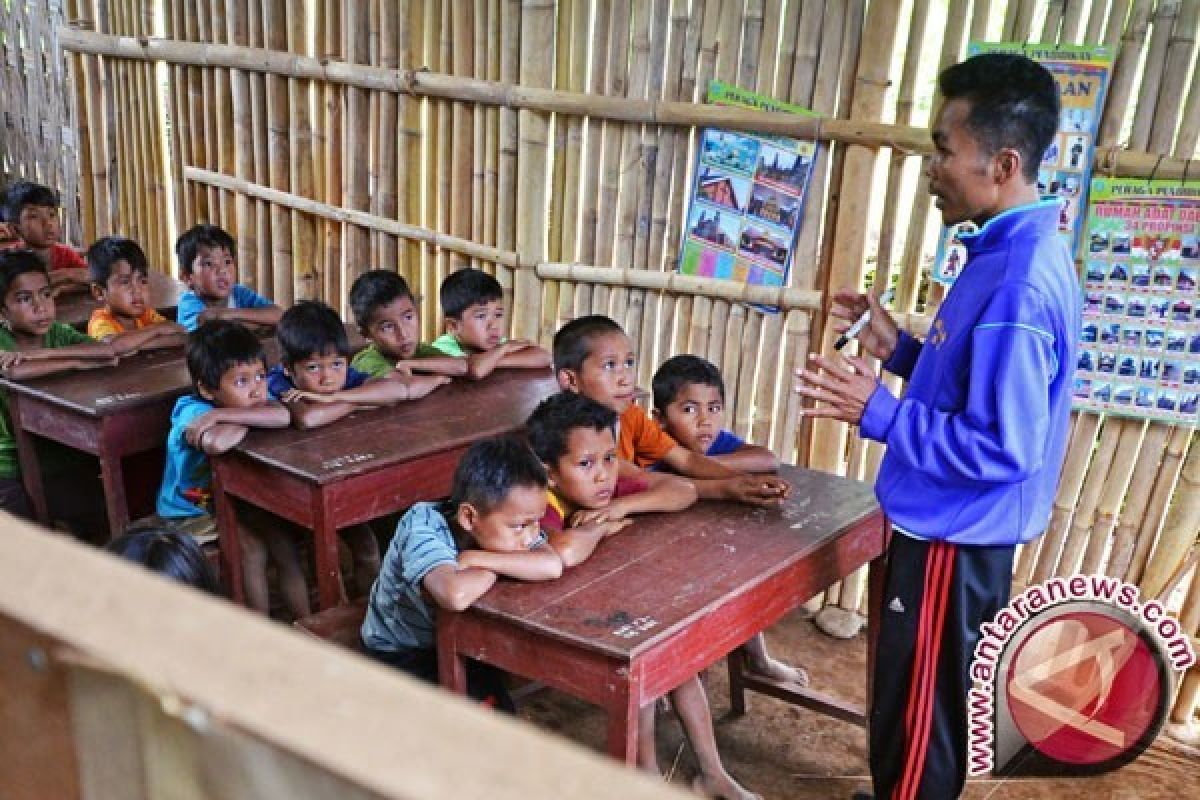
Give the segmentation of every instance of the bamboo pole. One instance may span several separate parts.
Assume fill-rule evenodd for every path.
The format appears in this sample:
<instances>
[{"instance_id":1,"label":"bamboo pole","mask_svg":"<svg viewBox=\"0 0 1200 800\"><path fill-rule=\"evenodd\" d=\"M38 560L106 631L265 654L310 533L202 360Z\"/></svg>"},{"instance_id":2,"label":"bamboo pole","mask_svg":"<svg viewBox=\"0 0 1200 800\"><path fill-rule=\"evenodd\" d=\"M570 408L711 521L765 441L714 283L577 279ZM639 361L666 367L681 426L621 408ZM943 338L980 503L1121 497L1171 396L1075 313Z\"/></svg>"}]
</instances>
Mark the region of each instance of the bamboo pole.
<instances>
[{"instance_id":1,"label":"bamboo pole","mask_svg":"<svg viewBox=\"0 0 1200 800\"><path fill-rule=\"evenodd\" d=\"M345 147L347 152L356 156L343 160L342 193L344 205L357 210L369 209L368 184L368 159L361 156L369 152L369 132L366 123L369 113L369 95L363 87L351 87L346 90L345 107ZM343 5L343 26L345 57L349 63L364 64L368 57L368 15L367 0L347 0ZM347 226L343 231L344 264L347 275L355 275L370 268L370 241L367 232L356 226ZM276 242L275 252L280 248Z\"/></svg>"},{"instance_id":2,"label":"bamboo pole","mask_svg":"<svg viewBox=\"0 0 1200 800\"><path fill-rule=\"evenodd\" d=\"M1032 576L1027 578L1025 569L1017 569L1016 581L1027 584L1040 584L1057 574L1056 570L1076 506L1086 478L1089 459L1101 421L1100 415L1088 412L1080 412L1073 430L1046 532L1041 538L1036 562L1032 570ZM1026 547L1026 551L1032 554L1033 548Z\"/></svg>"},{"instance_id":3,"label":"bamboo pole","mask_svg":"<svg viewBox=\"0 0 1200 800\"><path fill-rule=\"evenodd\" d=\"M1196 546L1200 535L1200 448L1190 448L1180 475L1180 481L1160 536L1139 583L1143 597L1157 598L1162 596L1170 581L1185 560L1189 551Z\"/></svg>"},{"instance_id":4,"label":"bamboo pole","mask_svg":"<svg viewBox=\"0 0 1200 800\"><path fill-rule=\"evenodd\" d=\"M1183 107L1179 99L1185 97L1189 84L1195 82L1195 71L1188 68L1193 64L1193 53L1195 48L1198 23L1200 19L1200 3L1195 0L1185 0L1179 7L1179 13L1169 37L1160 78L1161 84L1156 102L1153 123L1146 149L1151 152L1165 153L1170 152L1176 129ZM1192 150L1175 150L1176 155L1190 157L1196 151ZM1166 4L1160 3L1160 11ZM1156 17L1156 31L1159 24Z\"/></svg>"},{"instance_id":5,"label":"bamboo pole","mask_svg":"<svg viewBox=\"0 0 1200 800\"><path fill-rule=\"evenodd\" d=\"M449 106L451 127L446 131L451 143L449 150L450 168L446 175L449 180L449 191L438 199L448 207L449 233L460 238L471 238L472 200L472 152L474 137L471 127L472 115L466 103L456 101ZM449 67L453 74L469 77L474 71L474 35L471 3L459 1L445 4L451 18L452 47ZM470 262L451 257L447 268L452 271L471 266Z\"/></svg>"},{"instance_id":6,"label":"bamboo pole","mask_svg":"<svg viewBox=\"0 0 1200 800\"><path fill-rule=\"evenodd\" d=\"M518 114L509 106L499 111L499 133L497 219L496 246L502 249L516 249L518 165ZM519 77L521 53L522 7L521 0L501 0L500 82L514 85ZM509 299L508 308L516 309L511 300L514 278L510 270L499 270L497 276Z\"/></svg>"},{"instance_id":7,"label":"bamboo pole","mask_svg":"<svg viewBox=\"0 0 1200 800\"><path fill-rule=\"evenodd\" d=\"M606 121L601 130L599 160L599 194L597 210L595 261L602 264L615 263L615 242L620 166L621 127L614 121ZM630 33L630 5L628 0L617 0L610 6L605 95L624 94L628 75L628 44ZM607 288L594 288L592 294L592 313L608 314L610 293Z\"/></svg>"},{"instance_id":8,"label":"bamboo pole","mask_svg":"<svg viewBox=\"0 0 1200 800\"><path fill-rule=\"evenodd\" d=\"M585 154L583 162L580 192L580 226L578 258L586 263L596 263L599 216L598 208L603 126L600 120L589 116L585 121ZM602 95L608 82L607 67L610 38L609 33L610 15L604 7L596 7L592 23L589 93L594 96ZM577 317L590 313L592 308L593 292L591 285L576 286L573 313Z\"/></svg>"},{"instance_id":9,"label":"bamboo pole","mask_svg":"<svg viewBox=\"0 0 1200 800\"><path fill-rule=\"evenodd\" d=\"M553 137L547 235L547 258L553 261L562 261L564 229L571 224L566 220L567 142L569 121L559 114L552 122ZM562 0L557 4L556 23L556 50L554 88L562 88L570 85L574 54L573 30L575 23L576 9L584 0ZM542 286L539 331L539 338L549 343L559 326L560 308L565 294L569 303L572 287L546 281Z\"/></svg>"},{"instance_id":10,"label":"bamboo pole","mask_svg":"<svg viewBox=\"0 0 1200 800\"><path fill-rule=\"evenodd\" d=\"M1081 26L1083 25L1083 16L1084 4L1083 0L1066 0L1064 7L1060 33L1057 41L1067 44L1076 44L1080 43Z\"/></svg>"},{"instance_id":11,"label":"bamboo pole","mask_svg":"<svg viewBox=\"0 0 1200 800\"><path fill-rule=\"evenodd\" d=\"M267 94L266 74L252 73L250 77L250 94L253 137L253 179L255 183L265 185L270 182ZM239 257L239 270L244 281L253 276L253 286L263 293L270 292L273 277L272 250L272 211L268 203L259 201L254 216L257 260L251 264ZM266 44L262 3L256 4L251 3L250 7L248 31L252 46L262 49Z\"/></svg>"},{"instance_id":12,"label":"bamboo pole","mask_svg":"<svg viewBox=\"0 0 1200 800\"><path fill-rule=\"evenodd\" d=\"M485 244L488 240L484 232L485 211L484 206L486 146L486 120L487 108L479 104L471 104L472 140L472 163L471 182L472 190L471 239ZM487 8L488 0L474 0L473 19L474 50L472 63L475 79L488 79L488 46L489 20Z\"/></svg>"},{"instance_id":13,"label":"bamboo pole","mask_svg":"<svg viewBox=\"0 0 1200 800\"><path fill-rule=\"evenodd\" d=\"M1104 147L1114 145L1118 140L1124 125L1124 116L1127 112L1146 40L1150 14L1153 6L1151 0L1134 0L1128 23L1122 36L1114 65L1108 96L1097 139L1097 153ZM1109 29L1106 41L1115 33L1119 34L1118 26L1114 25L1115 19L1110 17Z\"/></svg>"},{"instance_id":14,"label":"bamboo pole","mask_svg":"<svg viewBox=\"0 0 1200 800\"><path fill-rule=\"evenodd\" d=\"M429 196L434 199L433 204L437 230L451 232L451 215L455 152L453 148L453 102L439 102L432 105L436 107L436 124L431 125L434 135L435 146L431 161L431 170L428 177L433 190ZM441 23L433 39L438 44L436 67L443 72L450 72L452 68L453 48L452 34L453 0L443 0L439 6ZM434 272L429 287L440 286L452 267L452 254L445 251L438 251L433 260ZM505 304L508 309L515 309L514 301Z\"/></svg>"},{"instance_id":15,"label":"bamboo pole","mask_svg":"<svg viewBox=\"0 0 1200 800\"><path fill-rule=\"evenodd\" d=\"M1162 85L1172 32L1179 9L1179 0L1163 0L1156 5L1150 39L1146 54L1130 138L1130 144L1144 151L1150 141L1151 127L1155 124L1158 113L1159 90ZM1172 107L1177 109L1177 103L1172 102ZM1163 112L1169 115L1169 109Z\"/></svg>"},{"instance_id":16,"label":"bamboo pole","mask_svg":"<svg viewBox=\"0 0 1200 800\"><path fill-rule=\"evenodd\" d=\"M1056 571L1057 576L1078 573L1089 533L1095 521L1096 510L1102 495L1106 489L1105 483L1119 444L1121 420L1110 418L1100 431L1099 444L1090 464Z\"/></svg>"},{"instance_id":17,"label":"bamboo pole","mask_svg":"<svg viewBox=\"0 0 1200 800\"><path fill-rule=\"evenodd\" d=\"M1147 428L1132 476L1124 505L1121 509L1119 522L1113 535L1112 549L1107 573L1124 579L1128 572L1136 544L1136 533L1144 518L1155 478L1158 472L1170 427L1160 422L1150 422Z\"/></svg>"},{"instance_id":18,"label":"bamboo pole","mask_svg":"<svg viewBox=\"0 0 1200 800\"><path fill-rule=\"evenodd\" d=\"M403 145L398 135L400 95L390 92L376 92L378 111L376 144L378 159L376 163L377 179L371 194L372 212L384 217L403 219L398 213L398 196L401 190L398 175L400 158L399 151ZM400 60L400 32L398 28L407 23L403 16L392 9L384 7L377 12L379 31L378 56L379 66L386 69L398 69L404 66ZM395 237L378 235L375 242L376 262L371 266L391 270L397 269L399 258L399 245ZM362 265L350 265L353 271L361 269ZM373 3L372 9L379 7Z\"/></svg>"},{"instance_id":19,"label":"bamboo pole","mask_svg":"<svg viewBox=\"0 0 1200 800\"><path fill-rule=\"evenodd\" d=\"M1049 0L1046 4L1046 12L1044 17L1040 35L1036 41L1043 42L1054 42L1065 41L1065 37L1060 40L1060 28L1062 27L1065 13L1066 0Z\"/></svg>"},{"instance_id":20,"label":"bamboo pole","mask_svg":"<svg viewBox=\"0 0 1200 800\"><path fill-rule=\"evenodd\" d=\"M1174 151L1177 156L1188 157L1197 151L1200 140L1200 81L1193 80L1187 96L1183 117L1176 140Z\"/></svg>"},{"instance_id":21,"label":"bamboo pole","mask_svg":"<svg viewBox=\"0 0 1200 800\"><path fill-rule=\"evenodd\" d=\"M422 123L422 106L426 104L420 97L400 95L399 105L404 121L403 156L398 176L401 181L398 203L398 219L409 224L421 224L425 214L422 204L422 187L424 183L421 154L426 131ZM401 10L401 66L405 69L417 68L424 64L423 39L425 4L419 0L404 0ZM408 242L404 262L405 274L413 286L420 286L425 253L424 248L413 242ZM427 314L426 325L433 324L433 315ZM487 241L495 243L494 232Z\"/></svg>"},{"instance_id":22,"label":"bamboo pole","mask_svg":"<svg viewBox=\"0 0 1200 800\"><path fill-rule=\"evenodd\" d=\"M342 203L343 107L345 94L342 88L332 82L324 82L321 88L322 104L322 127L324 135L323 184L323 197L326 202L339 207ZM325 298L331 299L343 297L341 276L343 265L342 243L343 223L326 220L322 227L323 249L322 263L324 271L322 284ZM338 59L343 53L344 41L342 31L341 3L337 0L326 0L322 3L323 15L318 30L322 31L322 58L329 60Z\"/></svg>"},{"instance_id":23,"label":"bamboo pole","mask_svg":"<svg viewBox=\"0 0 1200 800\"><path fill-rule=\"evenodd\" d=\"M580 211L583 167L582 163L585 139L584 118L574 115L565 119L561 116L556 119L556 125L564 125L564 150L561 160L563 166L561 179L562 219L557 246L559 258L571 262L578 257L579 236L581 231ZM565 73L566 85L570 91L584 91L588 60L590 4L584 0L574 0L570 5L568 59L560 52L559 61L566 64ZM556 330L575 316L577 286L566 281L558 285L558 301L554 326Z\"/></svg>"},{"instance_id":24,"label":"bamboo pole","mask_svg":"<svg viewBox=\"0 0 1200 800\"><path fill-rule=\"evenodd\" d=\"M1138 540L1126 579L1141 585L1151 549L1157 542L1171 497L1174 493L1185 456L1192 438L1192 429L1173 426L1166 449L1151 495L1147 510L1138 533Z\"/></svg>"},{"instance_id":25,"label":"bamboo pole","mask_svg":"<svg viewBox=\"0 0 1200 800\"><path fill-rule=\"evenodd\" d=\"M233 122L232 118L231 77L228 68L210 69L214 105L209 107L214 113L206 113L206 119L212 122L212 145L209 168L228 173L234 170L234 143L232 138ZM228 4L214 0L211 6L210 19L206 24L207 41L229 45L226 14ZM239 227L235 213L236 199L219 192L217 197L219 212L223 227L231 231Z\"/></svg>"},{"instance_id":26,"label":"bamboo pole","mask_svg":"<svg viewBox=\"0 0 1200 800\"><path fill-rule=\"evenodd\" d=\"M281 191L290 191L290 174L291 150L288 132L289 109L287 80L279 76L269 75L266 85L266 113L269 163L268 172L270 186ZM293 286L292 216L283 206L272 206L269 214L271 233L271 268L269 274L270 283L263 292L284 308L290 306L294 295ZM264 6L263 28L268 48L275 50L285 50L287 46L287 8L284 0L269 0Z\"/></svg>"},{"instance_id":27,"label":"bamboo pole","mask_svg":"<svg viewBox=\"0 0 1200 800\"><path fill-rule=\"evenodd\" d=\"M78 185L80 195L81 223L81 235L85 241L93 241L96 237L95 232L96 226L94 188L89 178L92 172L92 154L88 139L89 115L95 114L97 110L88 108L88 97L83 77L86 73L88 57L76 53L69 56L71 74L75 76L72 87L75 144L80 178ZM68 0L68 16L74 25L81 24L81 0ZM0 134L0 153L9 150Z\"/></svg>"},{"instance_id":28,"label":"bamboo pole","mask_svg":"<svg viewBox=\"0 0 1200 800\"><path fill-rule=\"evenodd\" d=\"M202 112L208 109L214 109L216 105L215 74L216 70L203 68L200 72L201 101L200 128L204 132L198 141L200 158L196 163L202 164L205 168L214 169L217 164L217 127L215 114ZM198 0L191 5L195 10L195 30L197 39L206 44L213 44L211 33L212 5L213 0ZM219 192L209 191L207 200L208 218L215 223L224 224L221 214L221 196Z\"/></svg>"},{"instance_id":29,"label":"bamboo pole","mask_svg":"<svg viewBox=\"0 0 1200 800\"><path fill-rule=\"evenodd\" d=\"M301 196L315 197L317 181L315 166L313 119L311 104L314 88L312 82L306 79L290 79L288 85L289 113L290 187ZM292 216L292 248L294 263L291 286L292 296L297 299L315 299L320 297L321 283L318 262L321 252L318 247L317 225L314 219L295 212ZM294 6L289 14L287 44L289 51L312 56L308 15ZM340 298L335 296L327 298L335 307L341 307Z\"/></svg>"},{"instance_id":30,"label":"bamboo pole","mask_svg":"<svg viewBox=\"0 0 1200 800\"><path fill-rule=\"evenodd\" d=\"M625 267L592 266L575 264L541 262L536 265L536 273L543 279L626 287L679 294L688 294L719 299L738 304L767 304L780 306L788 310L811 311L821 307L822 297L820 291L747 284L737 281L686 275L678 272L656 271ZM523 262L518 264L514 258L514 266L526 266Z\"/></svg>"},{"instance_id":31,"label":"bamboo pole","mask_svg":"<svg viewBox=\"0 0 1200 800\"><path fill-rule=\"evenodd\" d=\"M1112 542L1115 526L1134 471L1136 460L1142 445L1146 424L1143 420L1125 419L1120 421L1119 431L1118 436L1117 448L1105 482L1105 490L1100 498L1092 531L1085 550L1081 570L1086 574L1101 574L1106 562L1105 557Z\"/></svg>"}]
</instances>

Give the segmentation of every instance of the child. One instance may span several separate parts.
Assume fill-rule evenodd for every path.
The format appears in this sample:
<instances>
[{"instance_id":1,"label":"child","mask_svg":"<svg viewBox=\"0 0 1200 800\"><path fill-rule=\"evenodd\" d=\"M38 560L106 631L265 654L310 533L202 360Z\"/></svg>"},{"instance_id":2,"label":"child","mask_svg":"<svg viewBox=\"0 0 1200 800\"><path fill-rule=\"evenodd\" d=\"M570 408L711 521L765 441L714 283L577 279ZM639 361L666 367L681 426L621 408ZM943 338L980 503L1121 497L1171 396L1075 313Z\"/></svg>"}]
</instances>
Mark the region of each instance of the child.
<instances>
[{"instance_id":1,"label":"child","mask_svg":"<svg viewBox=\"0 0 1200 800\"><path fill-rule=\"evenodd\" d=\"M631 342L617 323L603 315L590 315L573 320L559 330L554 339L554 366L560 388L582 394L616 411L620 419L617 453L622 462L622 475L636 474L643 468L662 462L675 472L694 479L700 497L727 499L758 505L777 505L787 496L790 487L776 476L748 476L704 455L681 447L635 403L635 356Z\"/></svg>"},{"instance_id":2,"label":"child","mask_svg":"<svg viewBox=\"0 0 1200 800\"><path fill-rule=\"evenodd\" d=\"M51 285L73 288L86 288L87 282L86 264L75 249L59 242L61 227L59 216L59 195L52 189L42 185L22 181L9 186L3 197L2 216L10 238L1 246L5 249L30 248L41 258L51 274Z\"/></svg>"},{"instance_id":3,"label":"child","mask_svg":"<svg viewBox=\"0 0 1200 800\"><path fill-rule=\"evenodd\" d=\"M124 237L109 236L99 239L86 251L93 296L103 306L94 310L88 324L88 335L98 340L108 342L118 340L127 345L141 349L178 346L184 343L185 332L182 327L169 321L146 303L149 291L148 264L143 251L135 241Z\"/></svg>"},{"instance_id":4,"label":"child","mask_svg":"<svg viewBox=\"0 0 1200 800\"><path fill-rule=\"evenodd\" d=\"M550 354L532 342L505 339L505 309L502 302L502 289L494 277L480 270L467 268L451 273L443 282L438 293L447 331L431 344L446 355L467 359L467 375L474 379L483 379L498 367L519 368L545 368L551 364Z\"/></svg>"},{"instance_id":5,"label":"child","mask_svg":"<svg viewBox=\"0 0 1200 800\"><path fill-rule=\"evenodd\" d=\"M550 504L542 525L549 530L561 529L563 520L579 525L550 538L566 563L582 561L595 547L598 540L618 530L613 525L633 513L680 510L694 503L697 491L688 482L666 476L658 487L648 488L643 480L618 479L616 412L579 394L564 392L542 401L526 423L531 446L546 466L551 488ZM694 787L714 796L742 800L757 797L738 784L724 768L717 750L707 698L697 674L670 692L671 701L695 753L701 770ZM649 703L640 710L638 734L638 761L641 768L658 774L655 729L655 703ZM586 534L578 533L583 526L611 525L607 530L589 530ZM583 558L574 558L571 548L583 553Z\"/></svg>"},{"instance_id":6,"label":"child","mask_svg":"<svg viewBox=\"0 0 1200 800\"><path fill-rule=\"evenodd\" d=\"M283 311L269 300L237 282L236 245L232 237L217 225L201 224L193 227L179 237L175 247L180 269L180 277L190 288L180 299L176 319L185 330L192 331L202 322L212 319L232 320L247 324L274 327L278 322Z\"/></svg>"},{"instance_id":7,"label":"child","mask_svg":"<svg viewBox=\"0 0 1200 800\"><path fill-rule=\"evenodd\" d=\"M692 452L701 453L733 469L751 473L769 473L778 470L779 463L774 454L766 448L747 443L723 427L725 394L724 383L717 367L704 359L691 355L679 355L665 361L656 372L653 379L654 418L673 439ZM744 644L751 670L777 681L803 686L808 684L808 674L802 669L789 666L770 657L763 634L757 634Z\"/></svg>"},{"instance_id":8,"label":"child","mask_svg":"<svg viewBox=\"0 0 1200 800\"><path fill-rule=\"evenodd\" d=\"M462 612L489 589L501 575L529 581L553 580L562 574L562 562L547 545L537 523L546 508L546 472L528 447L512 438L502 437L474 443L456 467L450 499L445 503L425 502L414 505L401 519L372 592L360 635L368 655L433 684L438 682L434 616L438 608ZM466 662L469 695L512 712L514 708L497 669L472 661Z\"/></svg>"},{"instance_id":9,"label":"child","mask_svg":"<svg viewBox=\"0 0 1200 800\"><path fill-rule=\"evenodd\" d=\"M211 470L207 457L232 450L245 436L249 428L286 428L290 419L286 408L269 400L266 387L266 371L261 343L246 327L227 320L214 320L203 323L188 337L185 354L195 393L182 396L175 404L166 445L166 465L157 503L157 514L173 529L196 529L196 523L211 520ZM246 601L250 607L266 614L269 608L266 567L268 551L277 567L284 598L290 612L297 618L309 615L307 587L296 551L275 519L246 507L238 510L243 522L239 529Z\"/></svg>"},{"instance_id":10,"label":"child","mask_svg":"<svg viewBox=\"0 0 1200 800\"><path fill-rule=\"evenodd\" d=\"M349 295L349 303L361 333L372 343L354 357L351 366L375 377L389 377L397 370L405 374L419 372L450 376L461 376L467 374L467 361L463 358L448 356L431 345L420 342L420 326L417 306L408 284L399 274L386 270L372 270L361 275L353 282Z\"/></svg>"},{"instance_id":11,"label":"child","mask_svg":"<svg viewBox=\"0 0 1200 800\"><path fill-rule=\"evenodd\" d=\"M219 593L216 579L206 557L194 538L187 534L160 528L142 528L132 530L109 543L104 549L125 559L141 565L172 580L215 595Z\"/></svg>"}]
</instances>

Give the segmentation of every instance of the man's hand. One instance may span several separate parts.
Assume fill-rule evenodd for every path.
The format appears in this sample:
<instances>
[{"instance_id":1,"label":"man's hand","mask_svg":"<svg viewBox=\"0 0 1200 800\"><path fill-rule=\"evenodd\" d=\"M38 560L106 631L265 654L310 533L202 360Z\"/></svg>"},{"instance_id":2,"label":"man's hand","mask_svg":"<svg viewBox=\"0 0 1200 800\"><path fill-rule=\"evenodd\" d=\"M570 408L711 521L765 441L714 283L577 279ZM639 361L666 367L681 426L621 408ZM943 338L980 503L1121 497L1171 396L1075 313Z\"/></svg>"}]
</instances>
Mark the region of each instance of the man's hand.
<instances>
[{"instance_id":1,"label":"man's hand","mask_svg":"<svg viewBox=\"0 0 1200 800\"><path fill-rule=\"evenodd\" d=\"M856 337L863 351L883 361L887 360L893 353L898 341L899 329L889 312L879 303L878 298L873 292L862 294L842 289L834 295L830 313L838 321L834 323L834 330L840 334L848 330L851 326L863 313L870 310L871 317L868 323Z\"/></svg>"},{"instance_id":2,"label":"man's hand","mask_svg":"<svg viewBox=\"0 0 1200 800\"><path fill-rule=\"evenodd\" d=\"M762 475L744 474L723 480L726 499L738 502L761 506L775 506L780 504L790 495L791 487L785 480L773 475Z\"/></svg>"},{"instance_id":3,"label":"man's hand","mask_svg":"<svg viewBox=\"0 0 1200 800\"><path fill-rule=\"evenodd\" d=\"M832 359L816 354L810 354L810 369L797 370L796 392L821 404L810 408L802 408L800 414L810 417L827 417L857 425L861 420L867 403L880 382L866 361L859 357L839 357Z\"/></svg>"}]
</instances>

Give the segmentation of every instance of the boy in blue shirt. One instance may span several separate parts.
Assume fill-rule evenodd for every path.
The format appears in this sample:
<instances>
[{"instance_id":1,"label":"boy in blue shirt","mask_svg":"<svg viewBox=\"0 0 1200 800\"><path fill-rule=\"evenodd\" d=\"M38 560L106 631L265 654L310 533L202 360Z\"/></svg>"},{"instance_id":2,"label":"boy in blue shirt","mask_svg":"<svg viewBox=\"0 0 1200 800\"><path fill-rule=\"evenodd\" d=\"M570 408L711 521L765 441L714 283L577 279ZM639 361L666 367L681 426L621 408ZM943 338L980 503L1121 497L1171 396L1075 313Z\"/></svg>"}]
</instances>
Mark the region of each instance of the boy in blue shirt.
<instances>
[{"instance_id":1,"label":"boy in blue shirt","mask_svg":"<svg viewBox=\"0 0 1200 800\"><path fill-rule=\"evenodd\" d=\"M372 591L360 635L368 655L435 685L439 681L434 621L438 609L463 611L493 586L500 576L529 581L553 580L561 575L563 566L557 554L549 548L538 524L546 506L547 475L540 462L527 446L507 436L474 443L457 466L449 501L417 503L401 518ZM468 693L473 697L511 712L515 709L496 668L467 660Z\"/></svg>"},{"instance_id":2,"label":"boy in blue shirt","mask_svg":"<svg viewBox=\"0 0 1200 800\"><path fill-rule=\"evenodd\" d=\"M166 447L166 466L156 506L157 513L171 528L192 531L211 521L212 504L210 456L226 452L239 444L250 428L286 428L290 418L286 408L269 400L266 385L266 371L261 343L247 328L231 321L215 320L202 323L188 338L185 354L195 393L181 396L174 407ZM268 552L277 568L286 605L296 619L310 614L306 581L294 545L284 532L281 521L246 507L238 509L242 524L239 534L247 606L264 613L270 610L266 570Z\"/></svg>"},{"instance_id":3,"label":"boy in blue shirt","mask_svg":"<svg viewBox=\"0 0 1200 800\"><path fill-rule=\"evenodd\" d=\"M216 225L198 224L178 237L175 248L179 264L180 278L190 289L181 296L177 310L177 322L188 331L194 330L200 323L213 319L233 320L245 324L272 327L278 323L282 310L268 299L237 282L236 245L231 235Z\"/></svg>"}]
</instances>

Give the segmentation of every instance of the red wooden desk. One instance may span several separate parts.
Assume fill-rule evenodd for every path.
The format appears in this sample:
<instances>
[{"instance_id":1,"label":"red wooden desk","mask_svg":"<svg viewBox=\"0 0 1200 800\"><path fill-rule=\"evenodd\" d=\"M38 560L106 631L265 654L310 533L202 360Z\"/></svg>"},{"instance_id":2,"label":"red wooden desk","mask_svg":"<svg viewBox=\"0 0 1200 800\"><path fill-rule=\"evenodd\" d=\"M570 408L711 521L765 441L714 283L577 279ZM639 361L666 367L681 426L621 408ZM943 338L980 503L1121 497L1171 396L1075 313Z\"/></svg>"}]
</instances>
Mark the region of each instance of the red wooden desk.
<instances>
[{"instance_id":1,"label":"red wooden desk","mask_svg":"<svg viewBox=\"0 0 1200 800\"><path fill-rule=\"evenodd\" d=\"M171 412L176 399L191 387L181 347L139 354L123 360L117 367L65 373L24 382L0 379L0 388L6 393L25 486L40 522L48 524L49 516L34 435L45 437L98 457L111 535L119 535L129 520L122 466L123 457L163 446L169 429Z\"/></svg>"},{"instance_id":2,"label":"red wooden desk","mask_svg":"<svg viewBox=\"0 0 1200 800\"><path fill-rule=\"evenodd\" d=\"M646 516L602 544L590 559L551 583L500 582L464 613L437 612L439 670L442 684L463 693L466 687L463 657L474 658L546 684L603 707L608 713L608 751L631 765L636 757L638 710L728 654L806 600L870 561L872 592L870 631L876 630L882 570L874 567L885 549L886 526L869 486L835 476L786 466L781 474L793 484L793 498L783 508L769 510L707 500L684 512ZM811 691L790 691L787 699L862 723L862 712Z\"/></svg>"},{"instance_id":3,"label":"red wooden desk","mask_svg":"<svg viewBox=\"0 0 1200 800\"><path fill-rule=\"evenodd\" d=\"M92 312L100 305L89 290L73 290L60 292L56 298L56 320L85 331ZM148 275L149 281L149 294L147 298L147 307L152 307L173 321L179 299L187 289L183 283L161 272L151 270Z\"/></svg>"},{"instance_id":4,"label":"red wooden desk","mask_svg":"<svg viewBox=\"0 0 1200 800\"><path fill-rule=\"evenodd\" d=\"M337 530L407 508L415 502L447 496L458 460L470 444L481 439L519 430L539 401L559 390L550 370L500 370L479 383L457 380L420 400L356 414L316 430L251 431L237 448L213 460L214 487L223 575L229 576L229 587L235 602L244 602L236 504L229 499L233 496L273 513L313 532L320 609L338 605L342 592L338 555Z\"/></svg>"}]
</instances>

